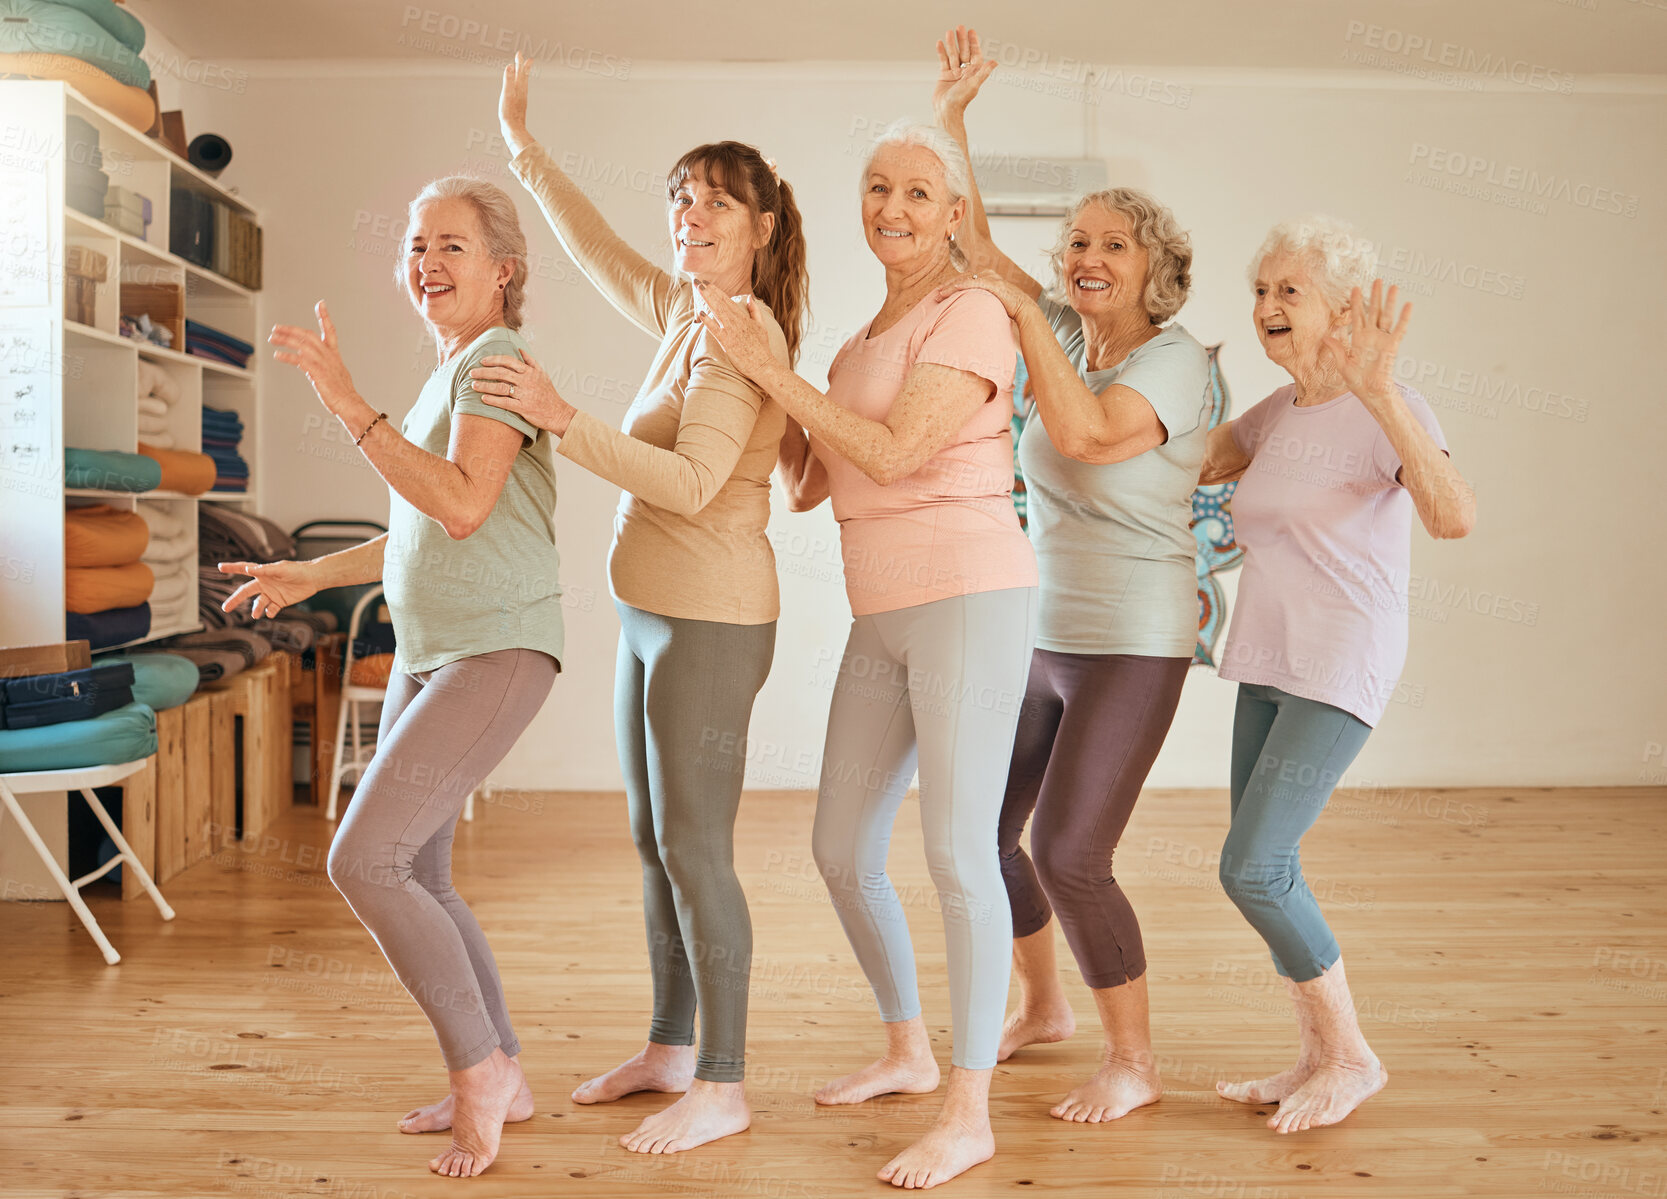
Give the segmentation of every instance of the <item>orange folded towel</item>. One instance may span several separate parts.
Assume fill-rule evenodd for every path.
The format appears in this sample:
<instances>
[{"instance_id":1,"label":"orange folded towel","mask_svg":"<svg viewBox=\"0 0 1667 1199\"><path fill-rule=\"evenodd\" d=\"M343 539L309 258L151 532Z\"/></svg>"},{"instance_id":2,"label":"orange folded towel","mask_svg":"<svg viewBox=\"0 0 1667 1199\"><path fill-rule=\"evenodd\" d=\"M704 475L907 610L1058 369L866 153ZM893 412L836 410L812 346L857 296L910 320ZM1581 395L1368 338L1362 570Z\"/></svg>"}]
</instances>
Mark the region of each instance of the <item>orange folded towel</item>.
<instances>
[{"instance_id":1,"label":"orange folded towel","mask_svg":"<svg viewBox=\"0 0 1667 1199\"><path fill-rule=\"evenodd\" d=\"M117 566L135 562L145 553L149 540L149 529L143 518L136 512L101 504L68 509L65 514L66 566L74 568Z\"/></svg>"},{"instance_id":2,"label":"orange folded towel","mask_svg":"<svg viewBox=\"0 0 1667 1199\"><path fill-rule=\"evenodd\" d=\"M212 458L200 453L159 448L140 441L137 447L139 454L149 457L158 462L162 469L161 490L175 491L190 495L197 495L209 490L215 482L217 471Z\"/></svg>"},{"instance_id":3,"label":"orange folded towel","mask_svg":"<svg viewBox=\"0 0 1667 1199\"><path fill-rule=\"evenodd\" d=\"M145 603L153 592L155 579L151 568L139 561L123 565L66 569L65 605L68 612L86 615Z\"/></svg>"},{"instance_id":4,"label":"orange folded towel","mask_svg":"<svg viewBox=\"0 0 1667 1199\"><path fill-rule=\"evenodd\" d=\"M390 653L370 655L353 661L349 681L352 685L372 687L387 687L390 682L394 655Z\"/></svg>"}]
</instances>

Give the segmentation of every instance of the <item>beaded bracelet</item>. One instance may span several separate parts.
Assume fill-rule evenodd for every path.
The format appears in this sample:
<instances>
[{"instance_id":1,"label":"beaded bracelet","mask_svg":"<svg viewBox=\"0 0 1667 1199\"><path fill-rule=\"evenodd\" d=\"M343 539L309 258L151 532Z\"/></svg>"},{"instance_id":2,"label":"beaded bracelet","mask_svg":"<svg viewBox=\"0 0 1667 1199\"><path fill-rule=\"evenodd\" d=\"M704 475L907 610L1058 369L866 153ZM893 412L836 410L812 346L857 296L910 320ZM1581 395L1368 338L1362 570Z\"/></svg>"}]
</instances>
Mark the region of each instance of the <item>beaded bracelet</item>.
<instances>
[{"instance_id":1,"label":"beaded bracelet","mask_svg":"<svg viewBox=\"0 0 1667 1199\"><path fill-rule=\"evenodd\" d=\"M360 444L373 428L380 422L386 419L387 413L379 413L370 423L354 442L356 448Z\"/></svg>"}]
</instances>

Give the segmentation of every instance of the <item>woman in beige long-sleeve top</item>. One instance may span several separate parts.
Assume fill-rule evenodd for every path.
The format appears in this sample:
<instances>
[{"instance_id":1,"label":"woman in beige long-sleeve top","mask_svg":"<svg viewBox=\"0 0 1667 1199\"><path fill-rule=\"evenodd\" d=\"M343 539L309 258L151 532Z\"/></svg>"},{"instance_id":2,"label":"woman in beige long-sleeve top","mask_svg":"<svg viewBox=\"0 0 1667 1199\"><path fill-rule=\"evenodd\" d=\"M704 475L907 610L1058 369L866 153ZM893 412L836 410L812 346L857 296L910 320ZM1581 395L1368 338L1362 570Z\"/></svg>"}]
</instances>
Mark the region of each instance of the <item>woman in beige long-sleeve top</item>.
<instances>
[{"instance_id":1,"label":"woman in beige long-sleeve top","mask_svg":"<svg viewBox=\"0 0 1667 1199\"><path fill-rule=\"evenodd\" d=\"M785 429L785 413L740 372L696 319L695 279L732 296L750 293L767 316L772 350L784 364L795 358L808 290L801 220L789 187L755 149L730 141L695 148L668 172L668 218L677 274L668 273L626 245L526 129L528 64L519 57L505 72L499 115L516 176L534 194L567 252L614 306L661 345L620 431L564 402L536 363L511 357L489 359L473 375L484 397L560 437L557 452L623 488L609 561L611 587L621 621L615 696L616 733L635 843L641 856L654 1007L647 1045L632 1058L574 1091L578 1103L604 1102L641 1090L687 1093L620 1141L637 1152L676 1152L740 1131L751 1121L742 1081L751 949L751 921L733 865L733 830L744 773L743 747L754 700L770 669L779 599L774 557L766 534L771 474ZM700 1017L699 1055L694 1048L696 1010Z\"/></svg>"}]
</instances>

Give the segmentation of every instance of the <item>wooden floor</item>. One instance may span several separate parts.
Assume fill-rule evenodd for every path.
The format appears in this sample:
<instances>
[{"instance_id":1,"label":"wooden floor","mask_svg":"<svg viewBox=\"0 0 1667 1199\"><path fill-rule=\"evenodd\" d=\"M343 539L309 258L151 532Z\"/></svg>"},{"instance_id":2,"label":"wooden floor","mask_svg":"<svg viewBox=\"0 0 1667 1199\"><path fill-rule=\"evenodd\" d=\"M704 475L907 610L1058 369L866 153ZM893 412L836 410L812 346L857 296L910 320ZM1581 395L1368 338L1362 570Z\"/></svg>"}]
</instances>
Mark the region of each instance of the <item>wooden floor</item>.
<instances>
[{"instance_id":1,"label":"wooden floor","mask_svg":"<svg viewBox=\"0 0 1667 1199\"><path fill-rule=\"evenodd\" d=\"M430 1030L322 872L329 828L311 807L298 807L253 848L223 851L165 888L179 918L164 926L149 903L101 897L93 907L125 959L108 969L63 903L0 904L0 1193L9 1196L483 1196L684 1194L782 1199L891 1193L872 1173L930 1122L939 1097L892 1098L854 1109L817 1109L807 1097L819 1081L871 1060L881 1042L872 1000L807 854L813 799L807 794L748 794L736 854L756 924L748 1085L756 1116L750 1133L668 1159L630 1155L614 1139L669 1099L651 1095L584 1109L567 1099L572 1086L641 1046L649 1003L636 862L617 795L508 793L458 836L457 879L493 940L540 1115L508 1131L499 1163L473 1182L432 1178L423 1166L440 1141L397 1133L395 1118L442 1093L445 1079ZM1146 928L1155 1039L1169 1091L1161 1102L1108 1126L1061 1125L1045 1109L1093 1067L1098 1044L1088 993L1068 975L1080 1027L1073 1041L1025 1052L997 1069L993 1090L998 1157L949 1185L949 1195L1126 1195L1189 1199L1560 1194L1595 1199L1667 1197L1667 884L1667 789L1340 793L1304 848L1308 874L1343 944L1368 1036L1393 1075L1387 1090L1341 1126L1280 1139L1262 1126L1262 1112L1218 1100L1211 1083L1281 1068L1295 1056L1294 1027L1264 953L1216 883L1214 851L1226 830L1223 796L1155 791L1143 797L1116 864ZM941 927L910 807L905 805L891 859L920 955L923 1001L945 1066L949 1047Z\"/></svg>"}]
</instances>

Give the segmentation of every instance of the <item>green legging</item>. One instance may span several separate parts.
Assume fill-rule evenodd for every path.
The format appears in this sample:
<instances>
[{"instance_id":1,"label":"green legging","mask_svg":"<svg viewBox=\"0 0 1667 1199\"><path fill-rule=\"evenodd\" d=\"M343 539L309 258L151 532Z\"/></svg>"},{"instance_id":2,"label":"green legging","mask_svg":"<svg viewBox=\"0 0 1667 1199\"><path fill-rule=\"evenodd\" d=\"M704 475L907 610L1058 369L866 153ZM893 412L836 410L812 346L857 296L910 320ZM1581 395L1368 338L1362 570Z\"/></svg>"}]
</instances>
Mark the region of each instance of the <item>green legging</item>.
<instances>
[{"instance_id":1,"label":"green legging","mask_svg":"<svg viewBox=\"0 0 1667 1199\"><path fill-rule=\"evenodd\" d=\"M692 1045L697 1009L701 1022L695 1078L733 1083L743 1079L752 933L745 897L733 866L733 832L743 783L746 738L753 703L768 674L773 655L775 624L739 625L662 616L615 601L621 620L615 691L616 738L627 794L631 831L643 865L643 896L654 999L649 1041L669 1045Z\"/></svg>"},{"instance_id":2,"label":"green legging","mask_svg":"<svg viewBox=\"0 0 1667 1199\"><path fill-rule=\"evenodd\" d=\"M1219 876L1225 891L1268 945L1277 972L1300 982L1318 977L1339 959L1340 950L1301 871L1299 841L1320 815L1340 777L1361 750L1372 729L1344 710L1269 686L1240 683L1232 739L1230 787L1231 825L1221 853Z\"/></svg>"}]
</instances>

